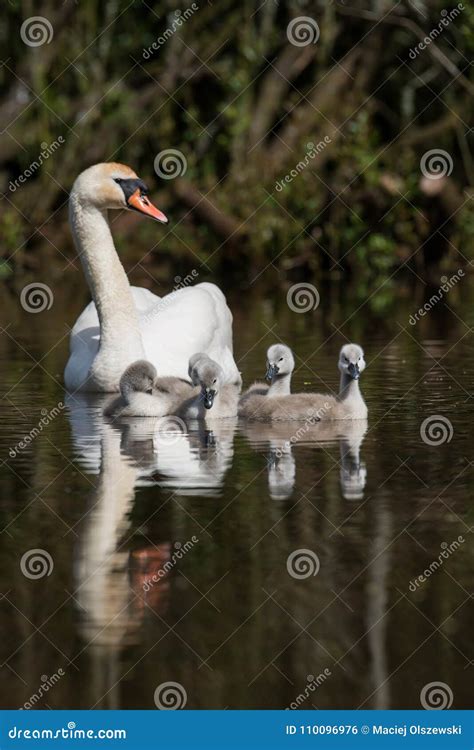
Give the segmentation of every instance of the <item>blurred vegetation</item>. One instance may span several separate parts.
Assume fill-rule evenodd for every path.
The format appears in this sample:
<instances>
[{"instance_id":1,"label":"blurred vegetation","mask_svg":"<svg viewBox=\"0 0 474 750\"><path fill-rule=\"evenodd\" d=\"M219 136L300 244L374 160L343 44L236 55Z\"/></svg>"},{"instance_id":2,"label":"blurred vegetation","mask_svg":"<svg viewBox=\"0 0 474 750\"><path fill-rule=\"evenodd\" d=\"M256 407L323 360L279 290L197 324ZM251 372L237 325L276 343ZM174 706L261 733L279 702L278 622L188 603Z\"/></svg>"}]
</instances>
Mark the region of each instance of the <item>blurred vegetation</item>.
<instances>
[{"instance_id":1,"label":"blurred vegetation","mask_svg":"<svg viewBox=\"0 0 474 750\"><path fill-rule=\"evenodd\" d=\"M1 97L0 185L3 195L1 217L0 277L35 268L43 255L64 265L73 255L67 224L67 194L78 172L95 162L113 160L130 164L150 185L155 201L172 219L168 231L126 214L114 222L114 234L126 264L138 263L158 278L196 262L190 249L220 277L251 279L272 262L283 279L354 276L365 291L405 262L420 277L468 262L472 256L474 167L472 155L472 54L474 47L474 6L467 4L423 52L409 54L446 15L445 0L365 0L361 3L311 2L206 2L184 19L191 4L74 0L56 1L11 0L3 5L4 22L0 32L4 61L0 69ZM439 180L423 181L419 161L428 149L444 149L452 159L452 174ZM183 152L187 172L174 180L159 179L154 170L155 155L169 147ZM297 47L287 39L288 22L301 15L316 19L320 32L317 43ZM42 46L27 46L20 36L23 21L32 16L44 16L52 26L54 37ZM64 138L65 142L15 191L8 186L31 165L45 145ZM288 184L285 179L314 145L326 139L326 144Z\"/></svg>"}]
</instances>

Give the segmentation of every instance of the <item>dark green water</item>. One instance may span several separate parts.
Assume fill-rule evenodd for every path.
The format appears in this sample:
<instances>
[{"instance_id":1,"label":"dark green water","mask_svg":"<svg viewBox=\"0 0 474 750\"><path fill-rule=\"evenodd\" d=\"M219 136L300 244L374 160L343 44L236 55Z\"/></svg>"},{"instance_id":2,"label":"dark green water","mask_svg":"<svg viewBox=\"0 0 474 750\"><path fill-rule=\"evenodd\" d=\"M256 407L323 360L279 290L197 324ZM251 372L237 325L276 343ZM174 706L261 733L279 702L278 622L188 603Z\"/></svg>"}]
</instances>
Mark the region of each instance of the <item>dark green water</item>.
<instances>
[{"instance_id":1,"label":"dark green water","mask_svg":"<svg viewBox=\"0 0 474 750\"><path fill-rule=\"evenodd\" d=\"M298 357L293 389L337 389L336 361L340 345L350 338L364 345L368 365L361 383L369 408L369 422L333 427L312 426L296 435L295 425L217 425L215 429L170 435L146 419L112 425L101 418L101 400L66 399L60 382L67 355L67 331L86 298L58 279L51 283L56 295L52 309L36 315L22 311L17 294L5 293L2 300L0 472L1 545L0 550L1 706L16 709L32 699L47 676L54 684L33 704L46 708L155 708L154 691L164 682L180 683L189 708L284 708L297 701L304 708L420 708L420 693L427 683L442 682L451 690L454 708L468 708L472 699L474 466L472 462L474 343L473 281L467 277L414 326L408 320L430 293L425 287L398 294L383 311L377 303L386 291L374 289L370 301L359 300L351 288L322 291L319 309L302 314L287 309L285 292L243 291L232 296L236 355L247 383L263 375L266 346L279 339L291 344ZM22 556L35 548L49 553L48 575L32 579L22 573ZM314 574L297 579L288 573L288 557L297 550L309 550ZM419 429L426 418L443 416L445 437L432 437L433 446L423 440ZM60 401L66 405L24 449L16 447ZM431 565L426 581L409 585ZM156 580L145 592L144 582L154 576ZM317 690L307 687L319 675Z\"/></svg>"}]
</instances>

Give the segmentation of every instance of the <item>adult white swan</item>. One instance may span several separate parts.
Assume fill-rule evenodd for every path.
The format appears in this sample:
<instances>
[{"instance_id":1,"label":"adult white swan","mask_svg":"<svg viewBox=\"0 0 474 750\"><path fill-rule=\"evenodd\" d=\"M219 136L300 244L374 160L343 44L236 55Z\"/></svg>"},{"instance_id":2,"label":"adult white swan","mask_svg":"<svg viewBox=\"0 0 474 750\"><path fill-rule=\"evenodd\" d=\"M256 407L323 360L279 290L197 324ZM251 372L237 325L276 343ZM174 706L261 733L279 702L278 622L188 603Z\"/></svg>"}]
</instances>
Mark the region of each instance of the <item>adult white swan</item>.
<instances>
[{"instance_id":1,"label":"adult white swan","mask_svg":"<svg viewBox=\"0 0 474 750\"><path fill-rule=\"evenodd\" d=\"M120 375L133 361L146 358L154 365L159 375L187 377L189 357L199 351L204 351L221 365L229 381L241 379L232 355L232 317L223 294L215 284L202 283L175 291L162 298L143 288L131 287L114 245L108 221L108 209L132 209L165 224L168 218L148 200L146 186L129 167L114 163L96 164L81 173L74 183L70 197L70 222L74 238L93 300L80 315L71 332L70 355L64 374L66 388L71 391L118 391Z\"/></svg>"}]
</instances>

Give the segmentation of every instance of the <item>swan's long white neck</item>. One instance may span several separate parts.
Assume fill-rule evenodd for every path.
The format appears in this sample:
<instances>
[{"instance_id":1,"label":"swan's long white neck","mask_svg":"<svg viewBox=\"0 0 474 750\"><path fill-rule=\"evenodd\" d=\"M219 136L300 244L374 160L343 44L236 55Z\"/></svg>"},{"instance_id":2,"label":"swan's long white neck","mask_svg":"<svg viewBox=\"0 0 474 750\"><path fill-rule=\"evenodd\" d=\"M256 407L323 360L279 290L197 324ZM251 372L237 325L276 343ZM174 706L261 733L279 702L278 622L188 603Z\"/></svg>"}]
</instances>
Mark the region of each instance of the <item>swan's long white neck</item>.
<instances>
[{"instance_id":1,"label":"swan's long white neck","mask_svg":"<svg viewBox=\"0 0 474 750\"><path fill-rule=\"evenodd\" d=\"M96 306L100 324L100 348L91 370L91 376L99 381L104 377L110 378L112 370L117 372L117 379L131 362L144 356L143 345L140 332L138 315L127 276L116 252L107 217L107 212L90 205L83 205L78 195L72 190L69 207L70 223L74 239L91 293ZM107 370L107 374L100 372L102 366Z\"/></svg>"},{"instance_id":2,"label":"swan's long white neck","mask_svg":"<svg viewBox=\"0 0 474 750\"><path fill-rule=\"evenodd\" d=\"M138 315L134 304L128 279L116 252L107 217L107 213L92 206L83 207L78 197L72 192L70 203L70 221L75 242L89 287L96 306L101 326L101 345L105 345L109 340L115 343L121 340L125 330L132 330L139 336Z\"/></svg>"}]
</instances>

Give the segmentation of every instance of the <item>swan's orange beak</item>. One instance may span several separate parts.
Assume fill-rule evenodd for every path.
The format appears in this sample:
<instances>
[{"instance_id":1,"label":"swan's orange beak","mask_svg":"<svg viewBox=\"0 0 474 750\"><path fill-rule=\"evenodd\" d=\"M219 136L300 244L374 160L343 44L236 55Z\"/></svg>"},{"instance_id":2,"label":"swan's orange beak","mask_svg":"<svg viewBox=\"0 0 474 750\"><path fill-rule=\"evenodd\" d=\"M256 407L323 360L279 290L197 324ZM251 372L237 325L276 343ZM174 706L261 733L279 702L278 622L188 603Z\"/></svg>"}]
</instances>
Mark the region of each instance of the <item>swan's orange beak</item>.
<instances>
[{"instance_id":1,"label":"swan's orange beak","mask_svg":"<svg viewBox=\"0 0 474 750\"><path fill-rule=\"evenodd\" d=\"M140 212L141 213L151 217L156 220L162 223L168 223L168 219L165 214L152 204L146 195L142 194L138 187L137 190L128 198L127 203L129 207Z\"/></svg>"}]
</instances>

